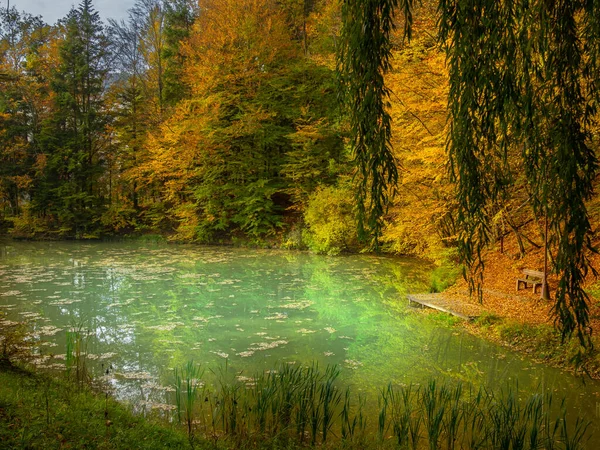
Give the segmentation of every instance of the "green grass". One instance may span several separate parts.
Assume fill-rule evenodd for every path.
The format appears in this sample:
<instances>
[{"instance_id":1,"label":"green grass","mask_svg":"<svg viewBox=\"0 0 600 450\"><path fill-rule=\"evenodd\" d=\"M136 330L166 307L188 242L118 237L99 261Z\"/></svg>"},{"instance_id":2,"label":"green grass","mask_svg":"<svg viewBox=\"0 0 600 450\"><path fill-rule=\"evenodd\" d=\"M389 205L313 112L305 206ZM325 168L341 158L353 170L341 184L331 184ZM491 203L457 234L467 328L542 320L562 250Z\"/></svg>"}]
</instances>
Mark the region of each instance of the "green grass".
<instances>
[{"instance_id":1,"label":"green grass","mask_svg":"<svg viewBox=\"0 0 600 450\"><path fill-rule=\"evenodd\" d=\"M68 448L135 449L189 448L189 444L184 433L174 430L163 424L158 424L147 418L135 416L123 406L114 401L92 393L86 388L77 388L72 382L54 379L42 374L37 374L2 362L0 366L0 448L20 449L33 448L45 449Z\"/></svg>"}]
</instances>

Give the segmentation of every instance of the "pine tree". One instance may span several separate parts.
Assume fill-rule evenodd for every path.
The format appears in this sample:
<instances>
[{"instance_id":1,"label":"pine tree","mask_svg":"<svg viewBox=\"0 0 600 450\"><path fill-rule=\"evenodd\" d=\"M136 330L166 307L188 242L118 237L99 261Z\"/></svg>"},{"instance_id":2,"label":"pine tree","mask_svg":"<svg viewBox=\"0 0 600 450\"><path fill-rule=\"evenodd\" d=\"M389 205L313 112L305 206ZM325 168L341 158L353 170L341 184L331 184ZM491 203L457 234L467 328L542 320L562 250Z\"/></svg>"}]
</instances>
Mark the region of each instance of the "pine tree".
<instances>
[{"instance_id":1,"label":"pine tree","mask_svg":"<svg viewBox=\"0 0 600 450\"><path fill-rule=\"evenodd\" d=\"M43 179L38 184L34 199L37 210L50 215L57 220L63 233L80 237L98 232L98 222L105 201L103 188L100 182L104 169L103 163L104 137L107 117L104 106L104 86L108 71L107 67L106 40L98 13L94 10L90 0L83 0L78 8L70 11L63 23L64 37L59 49L59 63L52 80L51 87L55 94L54 114L44 124L42 146L48 160Z\"/></svg>"}]
</instances>

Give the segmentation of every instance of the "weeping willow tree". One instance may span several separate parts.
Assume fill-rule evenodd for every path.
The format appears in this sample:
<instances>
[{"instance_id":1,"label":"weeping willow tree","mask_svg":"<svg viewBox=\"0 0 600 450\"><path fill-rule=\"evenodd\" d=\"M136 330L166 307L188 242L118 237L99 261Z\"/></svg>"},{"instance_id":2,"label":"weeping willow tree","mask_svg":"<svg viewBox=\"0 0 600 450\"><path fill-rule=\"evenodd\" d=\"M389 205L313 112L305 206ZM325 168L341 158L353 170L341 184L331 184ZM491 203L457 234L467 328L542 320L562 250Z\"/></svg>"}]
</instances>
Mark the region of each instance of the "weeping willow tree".
<instances>
[{"instance_id":1,"label":"weeping willow tree","mask_svg":"<svg viewBox=\"0 0 600 450\"><path fill-rule=\"evenodd\" d=\"M342 103L346 108L351 129L353 158L357 171L355 178L357 190L356 195L358 222L358 235L361 240L369 239L372 247L377 249L382 228L382 218L398 180L397 165L391 150L391 118L388 111L390 92L384 81L384 75L391 67L391 34L394 29L394 11L400 7L405 13L405 32L410 38L411 13L414 0L345 0L342 6L343 23L340 50L338 56L338 73L340 82Z\"/></svg>"},{"instance_id":2,"label":"weeping willow tree","mask_svg":"<svg viewBox=\"0 0 600 450\"><path fill-rule=\"evenodd\" d=\"M583 288L584 279L591 268L589 261L591 228L586 202L592 197L594 180L598 172L598 161L593 148L593 128L597 123L597 107L600 100L600 0L439 0L439 40L447 54L450 80L448 154L458 202L457 218L460 225L459 251L471 289L480 292L484 269L482 251L493 239L490 210L507 198L516 167L523 171L535 216L548 220L550 246L553 250L553 269L559 280L552 312L564 339L575 335L584 346L590 344L588 298ZM378 75L389 68L389 29L396 7L404 8L408 30L412 3L389 0L345 0L344 43L340 65L354 111L351 116L357 167L363 179L357 200L364 201L370 188L370 206L362 209L360 219L368 216L370 229L375 230L383 212L378 203L388 200L380 194L396 180L389 158L389 124L384 111L388 93Z\"/></svg>"}]
</instances>

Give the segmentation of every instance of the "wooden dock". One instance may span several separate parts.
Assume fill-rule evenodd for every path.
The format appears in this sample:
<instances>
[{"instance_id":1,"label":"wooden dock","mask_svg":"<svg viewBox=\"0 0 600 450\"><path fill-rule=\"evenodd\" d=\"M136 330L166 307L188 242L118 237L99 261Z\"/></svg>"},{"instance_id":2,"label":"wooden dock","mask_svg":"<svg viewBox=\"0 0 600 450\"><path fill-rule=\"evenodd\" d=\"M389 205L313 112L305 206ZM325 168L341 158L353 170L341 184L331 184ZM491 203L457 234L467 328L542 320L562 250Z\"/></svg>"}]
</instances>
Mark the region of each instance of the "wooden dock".
<instances>
[{"instance_id":1,"label":"wooden dock","mask_svg":"<svg viewBox=\"0 0 600 450\"><path fill-rule=\"evenodd\" d=\"M438 310L455 316L467 321L475 319L480 316L483 311L481 306L468 303L464 303L445 299L442 294L433 293L435 294L411 294L407 295L409 305L416 304L422 307L426 307Z\"/></svg>"}]
</instances>

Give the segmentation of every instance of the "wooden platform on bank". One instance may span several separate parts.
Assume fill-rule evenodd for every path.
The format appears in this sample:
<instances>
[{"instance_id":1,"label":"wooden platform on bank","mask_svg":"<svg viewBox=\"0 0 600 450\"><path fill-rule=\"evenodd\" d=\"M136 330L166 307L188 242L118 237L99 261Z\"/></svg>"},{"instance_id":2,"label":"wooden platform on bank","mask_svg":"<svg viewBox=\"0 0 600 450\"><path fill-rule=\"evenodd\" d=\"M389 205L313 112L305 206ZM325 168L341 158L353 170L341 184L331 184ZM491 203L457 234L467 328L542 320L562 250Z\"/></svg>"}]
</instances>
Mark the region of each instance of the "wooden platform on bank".
<instances>
[{"instance_id":1,"label":"wooden platform on bank","mask_svg":"<svg viewBox=\"0 0 600 450\"><path fill-rule=\"evenodd\" d=\"M411 294L407 295L409 305L414 304L438 310L455 316L465 320L473 320L480 316L483 310L479 305L469 304L449 300L444 298L442 294L433 293L435 294Z\"/></svg>"}]
</instances>

